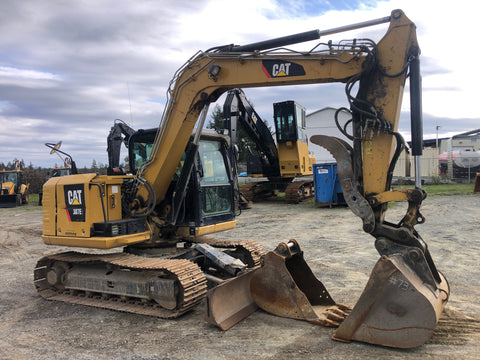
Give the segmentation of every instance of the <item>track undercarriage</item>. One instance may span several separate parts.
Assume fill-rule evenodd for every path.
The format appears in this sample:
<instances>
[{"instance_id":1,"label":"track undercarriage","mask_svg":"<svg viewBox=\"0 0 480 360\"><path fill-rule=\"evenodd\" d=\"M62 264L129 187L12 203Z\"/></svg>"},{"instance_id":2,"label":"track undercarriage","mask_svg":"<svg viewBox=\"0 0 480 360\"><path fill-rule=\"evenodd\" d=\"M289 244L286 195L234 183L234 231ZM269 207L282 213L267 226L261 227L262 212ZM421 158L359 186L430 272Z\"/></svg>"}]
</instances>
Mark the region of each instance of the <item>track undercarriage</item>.
<instances>
[{"instance_id":1,"label":"track undercarriage","mask_svg":"<svg viewBox=\"0 0 480 360\"><path fill-rule=\"evenodd\" d=\"M208 238L201 238L199 243L188 244L182 248L141 248L141 256L126 252L104 254L88 254L70 251L46 256L39 260L34 272L34 279L37 290L42 297L49 300L54 300L164 318L175 318L189 311L204 299L208 289L225 280L246 272L251 268L259 266L264 253L262 245L250 240L230 242ZM125 248L127 252L135 250ZM226 251L218 251L219 247Z\"/></svg>"},{"instance_id":2,"label":"track undercarriage","mask_svg":"<svg viewBox=\"0 0 480 360\"><path fill-rule=\"evenodd\" d=\"M285 192L285 199L286 203L296 204L314 197L314 185L313 180L302 180L304 181L282 182L278 183L270 181L254 182L247 183L241 186L240 190L246 199L253 202L269 198L276 195L277 192Z\"/></svg>"}]
</instances>

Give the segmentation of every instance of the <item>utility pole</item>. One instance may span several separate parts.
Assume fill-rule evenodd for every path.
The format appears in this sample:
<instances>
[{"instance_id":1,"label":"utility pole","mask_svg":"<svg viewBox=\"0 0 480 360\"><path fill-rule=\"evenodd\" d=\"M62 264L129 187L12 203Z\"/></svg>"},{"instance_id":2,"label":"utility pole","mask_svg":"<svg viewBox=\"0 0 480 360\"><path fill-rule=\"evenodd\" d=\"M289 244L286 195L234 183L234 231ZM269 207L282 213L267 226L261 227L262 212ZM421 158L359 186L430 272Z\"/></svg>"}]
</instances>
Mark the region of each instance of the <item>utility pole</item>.
<instances>
[{"instance_id":1,"label":"utility pole","mask_svg":"<svg viewBox=\"0 0 480 360\"><path fill-rule=\"evenodd\" d=\"M439 128L442 126L438 126L437 124L436 129L436 147L438 150L438 136Z\"/></svg>"}]
</instances>

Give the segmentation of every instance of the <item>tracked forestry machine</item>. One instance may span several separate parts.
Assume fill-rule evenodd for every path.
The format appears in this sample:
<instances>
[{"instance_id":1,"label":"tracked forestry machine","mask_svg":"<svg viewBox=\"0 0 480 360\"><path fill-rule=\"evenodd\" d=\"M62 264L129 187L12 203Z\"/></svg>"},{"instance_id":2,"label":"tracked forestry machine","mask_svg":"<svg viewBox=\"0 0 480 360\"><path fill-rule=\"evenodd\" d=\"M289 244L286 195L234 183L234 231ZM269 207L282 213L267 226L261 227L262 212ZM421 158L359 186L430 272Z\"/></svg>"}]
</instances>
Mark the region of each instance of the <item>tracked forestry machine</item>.
<instances>
[{"instance_id":1,"label":"tracked forestry machine","mask_svg":"<svg viewBox=\"0 0 480 360\"><path fill-rule=\"evenodd\" d=\"M306 125L305 116L305 109L294 101L284 101L273 104L276 142L267 126L256 111L241 89L233 89L228 92L223 108L224 130L231 139L232 149L241 139L239 129L243 128L248 137L255 143L254 152L247 148L247 176L254 178L267 178L267 180L259 181L250 181L240 187L241 194L249 201L256 201L273 196L278 192L284 192L286 203L297 203L313 197L314 187L312 174L315 157L309 153L308 141L304 133ZM300 178L296 181L292 181L296 178Z\"/></svg>"},{"instance_id":2,"label":"tracked forestry machine","mask_svg":"<svg viewBox=\"0 0 480 360\"><path fill-rule=\"evenodd\" d=\"M333 339L347 342L352 340L403 348L419 346L430 338L449 296L449 287L444 277L436 268L427 246L414 227L425 222L419 208L425 196L417 170L416 189L391 191L392 170L405 142L397 131L405 78L410 77L413 152L418 170L422 146L421 92L418 44L414 25L401 10L394 10L389 17L324 31L313 31L243 46L220 46L196 54L176 72L168 91L169 99L159 128L148 142L140 131L128 141L132 174L104 176L85 174L50 179L44 187L43 241L47 244L98 249L124 248L122 252L66 252L41 258L35 270L35 283L41 297L165 317L178 316L199 303L208 291L206 319L225 330L259 307L273 314L306 320L317 324L338 327ZM203 236L234 227L233 180L228 153L228 138L217 135L202 135L198 129L202 128L208 105L229 89L242 88L326 83L345 82L353 132L347 134L353 141L353 147L338 139L320 135L312 137L310 141L328 149L337 160L339 177L346 201L354 214L361 218L364 231L372 235L380 257L361 296L353 309L336 303L305 262L299 244L293 240L282 244L264 256L259 245L248 241L233 243ZM389 22L388 29L379 43L366 39L319 43L309 51L287 50L288 45L316 39L324 35ZM409 204L405 216L396 223L384 221L389 201L404 201Z\"/></svg>"}]
</instances>

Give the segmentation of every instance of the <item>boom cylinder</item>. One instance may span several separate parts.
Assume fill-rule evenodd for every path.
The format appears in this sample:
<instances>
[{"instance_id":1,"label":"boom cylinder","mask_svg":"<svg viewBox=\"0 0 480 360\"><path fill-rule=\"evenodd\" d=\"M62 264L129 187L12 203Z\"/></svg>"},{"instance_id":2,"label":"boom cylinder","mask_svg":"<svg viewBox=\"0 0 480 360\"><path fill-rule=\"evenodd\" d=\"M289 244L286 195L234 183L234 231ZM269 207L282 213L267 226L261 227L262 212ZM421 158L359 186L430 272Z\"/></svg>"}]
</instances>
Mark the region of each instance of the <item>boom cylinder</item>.
<instances>
[{"instance_id":1,"label":"boom cylinder","mask_svg":"<svg viewBox=\"0 0 480 360\"><path fill-rule=\"evenodd\" d=\"M309 31L268 40L240 46L234 46L227 49L228 52L249 52L265 50L285 46L304 42L318 39L322 36L343 32L356 29L380 24L390 22L391 18L390 16L372 20L353 24L321 31L317 29Z\"/></svg>"},{"instance_id":2,"label":"boom cylinder","mask_svg":"<svg viewBox=\"0 0 480 360\"><path fill-rule=\"evenodd\" d=\"M417 55L410 65L410 96L411 118L412 155L419 156L423 154L423 130L422 107L422 81L420 71L420 61Z\"/></svg>"},{"instance_id":3,"label":"boom cylinder","mask_svg":"<svg viewBox=\"0 0 480 360\"><path fill-rule=\"evenodd\" d=\"M422 81L420 71L420 62L418 53L410 64L410 96L411 118L411 132L412 154L414 156L415 172L415 184L416 188L421 188L421 178L420 157L423 152L423 128L422 105Z\"/></svg>"}]
</instances>

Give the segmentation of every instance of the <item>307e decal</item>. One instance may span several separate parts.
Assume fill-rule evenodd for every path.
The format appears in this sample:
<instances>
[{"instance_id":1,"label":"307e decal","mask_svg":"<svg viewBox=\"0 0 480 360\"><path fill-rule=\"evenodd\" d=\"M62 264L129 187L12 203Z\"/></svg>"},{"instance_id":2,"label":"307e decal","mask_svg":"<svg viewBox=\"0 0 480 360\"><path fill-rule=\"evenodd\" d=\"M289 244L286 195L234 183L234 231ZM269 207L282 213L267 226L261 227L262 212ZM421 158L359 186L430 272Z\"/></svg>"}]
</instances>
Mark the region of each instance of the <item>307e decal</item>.
<instances>
[{"instance_id":1,"label":"307e decal","mask_svg":"<svg viewBox=\"0 0 480 360\"><path fill-rule=\"evenodd\" d=\"M85 222L85 205L84 184L74 184L72 185L64 185L64 192L65 200L66 204L65 205L67 214L69 221L76 222Z\"/></svg>"}]
</instances>

